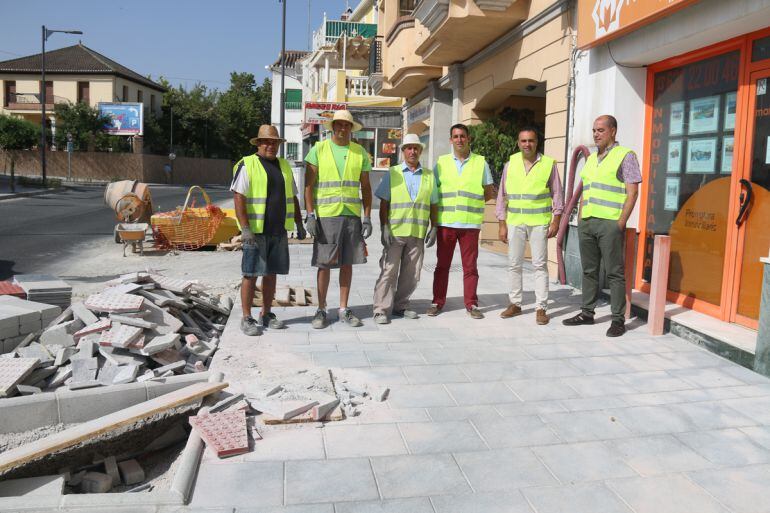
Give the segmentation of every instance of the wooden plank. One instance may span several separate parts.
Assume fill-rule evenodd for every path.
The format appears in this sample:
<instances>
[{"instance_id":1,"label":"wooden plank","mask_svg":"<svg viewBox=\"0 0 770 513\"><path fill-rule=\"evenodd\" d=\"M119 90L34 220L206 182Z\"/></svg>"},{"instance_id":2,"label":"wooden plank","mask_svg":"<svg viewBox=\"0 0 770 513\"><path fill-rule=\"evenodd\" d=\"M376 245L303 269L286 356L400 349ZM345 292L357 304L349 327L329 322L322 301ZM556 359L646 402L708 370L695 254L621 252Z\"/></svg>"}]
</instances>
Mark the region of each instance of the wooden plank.
<instances>
[{"instance_id":1,"label":"wooden plank","mask_svg":"<svg viewBox=\"0 0 770 513\"><path fill-rule=\"evenodd\" d=\"M194 384L122 410L82 424L28 444L10 450L0 454L0 474L25 463L45 456L56 451L68 448L84 441L131 424L153 415L191 402L219 391L227 387L229 383L210 383L206 382Z\"/></svg>"},{"instance_id":2,"label":"wooden plank","mask_svg":"<svg viewBox=\"0 0 770 513\"><path fill-rule=\"evenodd\" d=\"M307 306L306 289L299 287L295 287L295 302L297 306Z\"/></svg>"}]
</instances>

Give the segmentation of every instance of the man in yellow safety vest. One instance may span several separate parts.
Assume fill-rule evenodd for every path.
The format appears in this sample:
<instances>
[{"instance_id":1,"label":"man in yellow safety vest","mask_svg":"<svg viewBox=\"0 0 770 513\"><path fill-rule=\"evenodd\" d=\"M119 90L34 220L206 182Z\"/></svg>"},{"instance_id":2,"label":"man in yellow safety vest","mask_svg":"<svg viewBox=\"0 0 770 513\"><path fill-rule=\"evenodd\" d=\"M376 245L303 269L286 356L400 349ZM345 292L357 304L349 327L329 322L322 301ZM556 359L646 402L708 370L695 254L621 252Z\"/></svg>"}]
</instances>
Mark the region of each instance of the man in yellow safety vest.
<instances>
[{"instance_id":1,"label":"man in yellow safety vest","mask_svg":"<svg viewBox=\"0 0 770 513\"><path fill-rule=\"evenodd\" d=\"M485 201L494 198L494 186L491 171L484 157L471 152L470 147L471 140L467 126L463 124L455 124L450 129L450 142L453 149L452 153L440 156L436 164L436 172L439 189L438 227L437 238L437 263L434 273L432 306L427 311L428 316L435 316L440 313L446 302L449 272L455 247L459 243L463 268L464 302L467 313L472 319L481 319L485 316L478 308L478 299L477 295L478 275L477 263L480 232L484 217Z\"/></svg>"},{"instance_id":2,"label":"man in yellow safety vest","mask_svg":"<svg viewBox=\"0 0 770 513\"><path fill-rule=\"evenodd\" d=\"M547 314L548 286L548 238L554 237L557 233L563 208L563 194L555 159L538 153L538 136L536 127L524 127L519 131L517 139L520 152L511 155L503 170L496 211L499 222L499 239L508 243L509 269L511 284L509 295L510 304L501 314L501 318L510 318L521 313L523 281L522 270L526 244L529 240L535 280L534 288L536 303L536 323L543 326L550 321Z\"/></svg>"},{"instance_id":3,"label":"man in yellow safety vest","mask_svg":"<svg viewBox=\"0 0 770 513\"><path fill-rule=\"evenodd\" d=\"M381 272L375 286L373 303L374 311L374 321L378 324L386 324L390 322L388 314L398 318L416 319L419 315L413 310L408 309L409 299L419 282L425 247L430 247L435 243L437 230L438 192L433 172L419 163L424 146L416 134L406 134L401 147L404 160L402 164L391 167L378 186L376 194L380 201L381 240L384 248L380 263Z\"/></svg>"},{"instance_id":4,"label":"man in yellow safety vest","mask_svg":"<svg viewBox=\"0 0 770 513\"><path fill-rule=\"evenodd\" d=\"M621 146L616 142L617 120L611 115L602 115L596 119L593 125L593 139L599 151L589 156L581 172L583 186L580 217L578 225L580 255L583 270L582 283L582 312L562 322L567 326L594 324L594 313L599 291L599 263L603 263L609 285L612 322L606 333L607 337L619 337L625 333L625 318L626 300L625 296L624 253L626 224L634 208L638 195L638 185L641 181L641 174L636 156L630 149Z\"/></svg>"},{"instance_id":5,"label":"man in yellow safety vest","mask_svg":"<svg viewBox=\"0 0 770 513\"><path fill-rule=\"evenodd\" d=\"M355 122L349 110L338 110L324 126L332 131L332 137L315 144L306 157L305 205L307 212L307 230L314 238L312 265L317 267L318 309L311 324L314 329L321 329L328 325L326 308L331 269L339 269L340 299L339 319L352 327L362 326L361 320L347 307L352 280L353 265L365 263L365 240L373 232L370 218L372 198L369 173L372 168L370 158L364 148L351 140L352 133L361 130L362 126Z\"/></svg>"},{"instance_id":6,"label":"man in yellow safety vest","mask_svg":"<svg viewBox=\"0 0 770 513\"><path fill-rule=\"evenodd\" d=\"M235 212L240 226L243 245L241 297L243 316L240 329L247 335L254 336L261 334L262 328L281 329L286 326L270 311L276 288L277 274L288 274L290 265L287 232L296 228L299 240L305 238L296 186L291 168L285 159L277 157L279 146L286 140L279 136L277 128L270 125L261 125L256 137L249 141L258 148L256 154L244 157L234 167L234 176L230 190L234 193ZM262 276L262 297L261 324L251 316L257 276Z\"/></svg>"}]
</instances>

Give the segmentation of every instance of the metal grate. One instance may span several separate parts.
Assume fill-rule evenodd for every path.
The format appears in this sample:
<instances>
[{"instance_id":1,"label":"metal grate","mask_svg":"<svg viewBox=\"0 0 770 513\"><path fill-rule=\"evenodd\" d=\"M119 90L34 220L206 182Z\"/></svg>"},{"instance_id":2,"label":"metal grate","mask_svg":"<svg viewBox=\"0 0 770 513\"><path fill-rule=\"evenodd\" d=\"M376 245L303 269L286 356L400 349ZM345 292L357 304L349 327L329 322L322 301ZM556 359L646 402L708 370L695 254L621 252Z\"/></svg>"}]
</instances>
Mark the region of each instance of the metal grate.
<instances>
[{"instance_id":1,"label":"metal grate","mask_svg":"<svg viewBox=\"0 0 770 513\"><path fill-rule=\"evenodd\" d=\"M430 272L434 272L436 268L436 264L430 264L424 263L423 266L423 270ZM462 272L462 265L460 264L455 264L450 266L450 272Z\"/></svg>"}]
</instances>

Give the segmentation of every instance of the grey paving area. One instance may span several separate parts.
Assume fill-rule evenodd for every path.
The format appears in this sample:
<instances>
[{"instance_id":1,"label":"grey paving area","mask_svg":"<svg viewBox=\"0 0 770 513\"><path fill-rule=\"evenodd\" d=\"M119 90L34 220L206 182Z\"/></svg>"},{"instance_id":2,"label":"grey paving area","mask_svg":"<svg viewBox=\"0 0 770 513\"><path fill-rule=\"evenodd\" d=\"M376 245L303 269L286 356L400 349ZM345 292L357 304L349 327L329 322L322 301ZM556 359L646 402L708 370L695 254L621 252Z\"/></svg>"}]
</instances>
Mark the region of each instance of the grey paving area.
<instances>
[{"instance_id":1,"label":"grey paving area","mask_svg":"<svg viewBox=\"0 0 770 513\"><path fill-rule=\"evenodd\" d=\"M488 318L472 321L462 309L462 272L451 272L448 308L440 316L376 326L371 319L371 300L380 250L377 233L370 240L368 264L356 268L351 304L365 325L355 331L336 322L324 330L311 330L308 323L314 308L284 308L275 312L290 323L287 331L266 333L256 343L294 356L299 365L339 368L365 376L368 383L388 385L392 393L381 409L339 422L300 426L278 433L266 433L257 451L228 460L204 459L188 511L386 513L459 513L770 512L765 489L770 476L770 381L674 336L650 337L642 323L634 320L626 337L612 340L603 336L609 321L608 306L599 308L597 326L565 328L560 321L577 311L580 297L567 288L552 286L551 324L536 326L530 275L526 284L524 315L504 321L498 317L506 302L506 257L482 251L480 258L480 306ZM280 281L315 287L315 271L309 267L310 246L292 246L292 275ZM432 275L424 271L413 305L420 313L430 304ZM332 286L331 312L336 320L337 292ZM426 265L435 264L435 252L429 250Z\"/></svg>"}]
</instances>

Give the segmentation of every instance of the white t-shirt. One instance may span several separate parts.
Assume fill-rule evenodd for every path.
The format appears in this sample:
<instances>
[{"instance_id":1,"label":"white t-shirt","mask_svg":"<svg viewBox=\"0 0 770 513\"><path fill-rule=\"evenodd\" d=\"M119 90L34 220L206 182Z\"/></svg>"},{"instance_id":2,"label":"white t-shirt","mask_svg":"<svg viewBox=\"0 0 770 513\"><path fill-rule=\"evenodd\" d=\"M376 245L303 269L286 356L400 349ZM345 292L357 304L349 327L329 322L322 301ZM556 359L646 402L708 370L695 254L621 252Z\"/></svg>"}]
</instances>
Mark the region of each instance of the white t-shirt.
<instances>
[{"instance_id":1,"label":"white t-shirt","mask_svg":"<svg viewBox=\"0 0 770 513\"><path fill-rule=\"evenodd\" d=\"M231 192L235 192L248 197L248 192L250 188L249 176L242 162L232 182L230 189ZM292 188L294 197L298 195L298 189L292 175Z\"/></svg>"}]
</instances>

